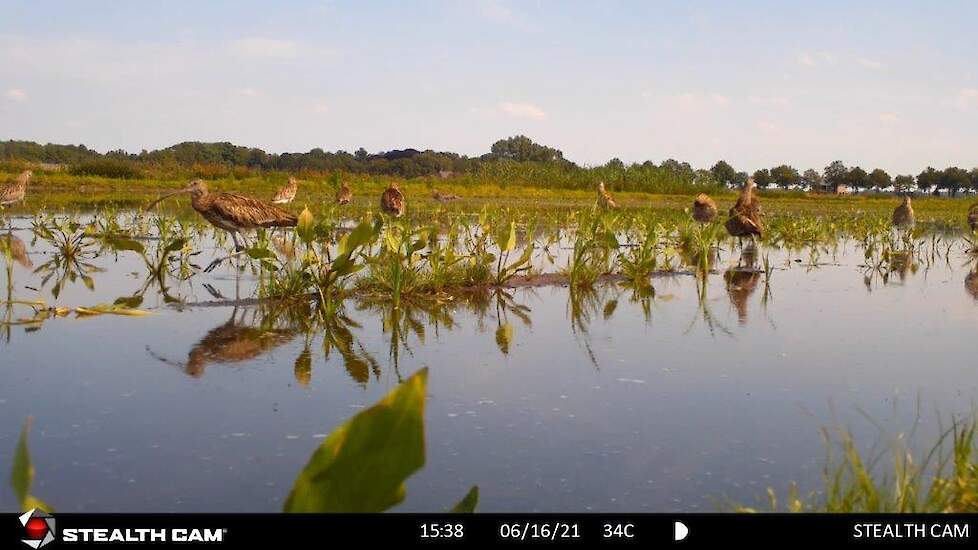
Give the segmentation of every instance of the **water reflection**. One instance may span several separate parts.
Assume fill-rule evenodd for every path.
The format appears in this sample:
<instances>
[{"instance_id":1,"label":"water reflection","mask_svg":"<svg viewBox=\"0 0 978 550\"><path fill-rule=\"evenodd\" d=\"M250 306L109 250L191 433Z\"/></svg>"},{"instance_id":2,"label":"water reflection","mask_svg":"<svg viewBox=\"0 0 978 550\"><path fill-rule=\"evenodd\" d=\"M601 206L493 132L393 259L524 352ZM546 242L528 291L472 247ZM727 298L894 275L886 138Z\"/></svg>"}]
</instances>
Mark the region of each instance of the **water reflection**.
<instances>
[{"instance_id":1,"label":"water reflection","mask_svg":"<svg viewBox=\"0 0 978 550\"><path fill-rule=\"evenodd\" d=\"M299 332L289 321L289 316L281 316L268 314L260 308L250 312L246 308L239 312L239 307L233 307L229 320L209 331L192 347L184 364L175 363L155 354L148 346L147 348L157 359L180 368L187 374L193 377L202 377L208 364L225 364L232 365L257 358L280 346L293 340Z\"/></svg>"},{"instance_id":2,"label":"water reflection","mask_svg":"<svg viewBox=\"0 0 978 550\"><path fill-rule=\"evenodd\" d=\"M965 277L964 284L966 292L974 299L978 302L978 265Z\"/></svg>"},{"instance_id":3,"label":"water reflection","mask_svg":"<svg viewBox=\"0 0 978 550\"><path fill-rule=\"evenodd\" d=\"M748 318L748 301L755 291L761 279L762 273L757 270L757 251L755 246L752 244L743 250L737 267L727 269L724 273L724 278L728 296L737 313L739 324L746 325Z\"/></svg>"},{"instance_id":4,"label":"water reflection","mask_svg":"<svg viewBox=\"0 0 978 550\"><path fill-rule=\"evenodd\" d=\"M30 258L25 244L21 239L13 235L9 229L7 235L0 235L0 253L8 251L12 260L26 269L33 269L33 263Z\"/></svg>"}]
</instances>

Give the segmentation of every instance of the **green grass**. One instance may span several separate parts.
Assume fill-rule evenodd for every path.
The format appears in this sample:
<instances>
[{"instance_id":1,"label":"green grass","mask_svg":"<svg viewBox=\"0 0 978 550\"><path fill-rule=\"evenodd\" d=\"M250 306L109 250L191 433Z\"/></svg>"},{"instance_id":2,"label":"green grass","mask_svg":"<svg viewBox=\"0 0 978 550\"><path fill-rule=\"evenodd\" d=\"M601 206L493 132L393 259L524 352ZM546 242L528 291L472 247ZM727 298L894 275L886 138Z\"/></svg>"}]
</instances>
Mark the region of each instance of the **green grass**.
<instances>
[{"instance_id":1,"label":"green grass","mask_svg":"<svg viewBox=\"0 0 978 550\"><path fill-rule=\"evenodd\" d=\"M847 429L822 430L827 454L821 490L802 497L794 484L780 500L774 489L768 488L767 511L849 513L973 513L978 511L978 442L975 438L978 422L974 418L955 421L943 432L926 453L914 455L902 434L884 452L864 453L859 451L854 437ZM736 504L730 504L724 507L741 512L756 512L762 509Z\"/></svg>"}]
</instances>

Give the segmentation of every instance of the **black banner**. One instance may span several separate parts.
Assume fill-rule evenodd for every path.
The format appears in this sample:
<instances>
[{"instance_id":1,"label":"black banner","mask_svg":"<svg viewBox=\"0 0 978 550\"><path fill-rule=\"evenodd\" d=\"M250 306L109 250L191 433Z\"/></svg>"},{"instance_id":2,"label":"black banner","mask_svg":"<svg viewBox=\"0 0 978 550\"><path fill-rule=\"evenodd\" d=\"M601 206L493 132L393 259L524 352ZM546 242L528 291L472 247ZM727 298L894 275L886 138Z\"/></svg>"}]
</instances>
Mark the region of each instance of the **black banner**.
<instances>
[{"instance_id":1,"label":"black banner","mask_svg":"<svg viewBox=\"0 0 978 550\"><path fill-rule=\"evenodd\" d=\"M974 544L978 515L884 514L837 515L821 514L426 514L291 514L45 514L38 512L23 515L3 514L0 548L48 548L128 546L148 547L201 545L234 548L256 545L270 548L350 542L369 544L396 543L398 548L563 546L574 547L694 547L767 543L813 544L825 547L912 546L921 547Z\"/></svg>"}]
</instances>

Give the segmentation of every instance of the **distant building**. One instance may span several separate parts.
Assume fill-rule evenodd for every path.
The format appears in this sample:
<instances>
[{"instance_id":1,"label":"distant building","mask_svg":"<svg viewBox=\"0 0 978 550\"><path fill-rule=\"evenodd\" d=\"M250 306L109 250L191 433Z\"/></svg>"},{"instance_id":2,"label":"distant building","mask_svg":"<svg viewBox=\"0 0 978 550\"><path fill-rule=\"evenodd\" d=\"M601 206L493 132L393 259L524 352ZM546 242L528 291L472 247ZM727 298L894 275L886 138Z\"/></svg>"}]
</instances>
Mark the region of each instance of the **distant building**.
<instances>
[{"instance_id":1,"label":"distant building","mask_svg":"<svg viewBox=\"0 0 978 550\"><path fill-rule=\"evenodd\" d=\"M845 194L851 194L851 190L849 186L841 183L837 184L831 184L826 182L815 186L814 190L820 193L844 195Z\"/></svg>"}]
</instances>

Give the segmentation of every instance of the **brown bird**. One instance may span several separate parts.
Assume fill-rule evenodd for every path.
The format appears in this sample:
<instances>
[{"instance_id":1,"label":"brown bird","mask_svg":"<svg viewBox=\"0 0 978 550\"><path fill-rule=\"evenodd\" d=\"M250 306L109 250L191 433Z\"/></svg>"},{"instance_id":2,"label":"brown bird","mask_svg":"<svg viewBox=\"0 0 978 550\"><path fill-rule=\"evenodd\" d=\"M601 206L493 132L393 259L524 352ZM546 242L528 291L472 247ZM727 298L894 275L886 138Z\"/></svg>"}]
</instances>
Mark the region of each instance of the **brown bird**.
<instances>
[{"instance_id":1,"label":"brown bird","mask_svg":"<svg viewBox=\"0 0 978 550\"><path fill-rule=\"evenodd\" d=\"M380 202L380 207L383 212L396 218L400 217L404 214L406 205L405 197L401 191L397 182L391 182L389 186L382 194Z\"/></svg>"},{"instance_id":2,"label":"brown bird","mask_svg":"<svg viewBox=\"0 0 978 550\"><path fill-rule=\"evenodd\" d=\"M278 207L245 196L221 192L210 193L204 180L195 179L186 188L164 195L152 203L147 210L153 207L164 199L180 194L187 193L191 194L191 206L210 223L216 227L230 233L237 253L242 253L245 249L238 241L237 234L258 228L293 227L298 223L296 216ZM205 271L209 271L225 260L219 259L212 263Z\"/></svg>"},{"instance_id":3,"label":"brown bird","mask_svg":"<svg viewBox=\"0 0 978 550\"><path fill-rule=\"evenodd\" d=\"M293 177L290 177L287 184L279 189L274 196L272 200L272 204L287 204L292 202L297 194L298 184L297 180Z\"/></svg>"},{"instance_id":4,"label":"brown bird","mask_svg":"<svg viewBox=\"0 0 978 550\"><path fill-rule=\"evenodd\" d=\"M343 205L350 203L352 199L352 192L347 183L342 181L341 186L336 195L336 200L338 204Z\"/></svg>"},{"instance_id":5,"label":"brown bird","mask_svg":"<svg viewBox=\"0 0 978 550\"><path fill-rule=\"evenodd\" d=\"M30 170L24 170L18 177L14 183L7 185L0 190L0 208L4 208L15 204L24 200L26 193L26 189L33 174Z\"/></svg>"},{"instance_id":6,"label":"brown bird","mask_svg":"<svg viewBox=\"0 0 978 550\"><path fill-rule=\"evenodd\" d=\"M968 215L968 222L969 226L972 231L978 231L978 203L976 203L970 207Z\"/></svg>"},{"instance_id":7,"label":"brown bird","mask_svg":"<svg viewBox=\"0 0 978 550\"><path fill-rule=\"evenodd\" d=\"M749 178L745 184L741 194L735 204L729 211L729 218L725 225L728 232L731 236L740 238L748 236L752 239L754 235L762 236L763 228L761 220L761 211L759 202L753 191L755 186L753 178Z\"/></svg>"},{"instance_id":8,"label":"brown bird","mask_svg":"<svg viewBox=\"0 0 978 550\"><path fill-rule=\"evenodd\" d=\"M695 199L693 205L692 216L694 220L702 224L707 224L711 223L716 219L718 211L716 204L709 196L704 193L700 193Z\"/></svg>"},{"instance_id":9,"label":"brown bird","mask_svg":"<svg viewBox=\"0 0 978 550\"><path fill-rule=\"evenodd\" d=\"M978 301L978 267L977 267L967 275L965 279L965 288L969 295L977 301Z\"/></svg>"},{"instance_id":10,"label":"brown bird","mask_svg":"<svg viewBox=\"0 0 978 550\"><path fill-rule=\"evenodd\" d=\"M902 203L894 210L892 218L892 225L898 228L907 228L913 226L915 222L915 217L911 202L911 198L909 194L908 195L904 195Z\"/></svg>"},{"instance_id":11,"label":"brown bird","mask_svg":"<svg viewBox=\"0 0 978 550\"><path fill-rule=\"evenodd\" d=\"M748 300L755 291L758 284L761 279L761 273L755 270L747 270L729 269L724 273L724 277L729 298L732 304L737 311L739 324L744 325L748 322Z\"/></svg>"},{"instance_id":12,"label":"brown bird","mask_svg":"<svg viewBox=\"0 0 978 550\"><path fill-rule=\"evenodd\" d=\"M597 191L598 199L597 197L598 205L603 209L617 209L618 205L607 191L606 191L604 182L602 180L598 185Z\"/></svg>"},{"instance_id":13,"label":"brown bird","mask_svg":"<svg viewBox=\"0 0 978 550\"><path fill-rule=\"evenodd\" d=\"M459 199L460 197L454 194L442 193L436 189L433 193L433 198L437 201L443 203L454 201Z\"/></svg>"},{"instance_id":14,"label":"brown bird","mask_svg":"<svg viewBox=\"0 0 978 550\"><path fill-rule=\"evenodd\" d=\"M32 268L33 264L28 254L25 243L19 238L9 232L5 235L0 235L0 252L4 249L9 250L12 259L26 269Z\"/></svg>"}]
</instances>

